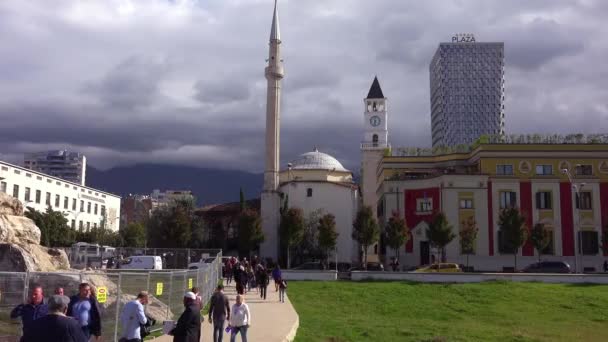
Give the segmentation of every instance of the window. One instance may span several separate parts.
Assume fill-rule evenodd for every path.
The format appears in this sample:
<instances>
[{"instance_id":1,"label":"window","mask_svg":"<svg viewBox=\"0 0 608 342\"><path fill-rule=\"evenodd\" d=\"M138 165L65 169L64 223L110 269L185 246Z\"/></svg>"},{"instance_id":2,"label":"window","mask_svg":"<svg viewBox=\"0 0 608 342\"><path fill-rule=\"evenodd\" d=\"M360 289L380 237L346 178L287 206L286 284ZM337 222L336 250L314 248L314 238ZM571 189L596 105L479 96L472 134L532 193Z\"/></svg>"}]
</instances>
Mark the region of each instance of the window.
<instances>
[{"instance_id":1,"label":"window","mask_svg":"<svg viewBox=\"0 0 608 342\"><path fill-rule=\"evenodd\" d=\"M473 209L473 200L471 199L461 199L460 202L460 208L463 209Z\"/></svg>"},{"instance_id":2,"label":"window","mask_svg":"<svg viewBox=\"0 0 608 342\"><path fill-rule=\"evenodd\" d=\"M593 175L593 166L591 165L577 165L575 171L577 176L578 175Z\"/></svg>"},{"instance_id":3,"label":"window","mask_svg":"<svg viewBox=\"0 0 608 342\"><path fill-rule=\"evenodd\" d=\"M55 207L60 207L61 196L58 194L56 194L55 199Z\"/></svg>"},{"instance_id":4,"label":"window","mask_svg":"<svg viewBox=\"0 0 608 342\"><path fill-rule=\"evenodd\" d=\"M105 210L106 210L104 205L101 205L101 215L104 216L105 214Z\"/></svg>"},{"instance_id":5,"label":"window","mask_svg":"<svg viewBox=\"0 0 608 342\"><path fill-rule=\"evenodd\" d=\"M90 222L87 222L86 225L87 232L88 231L90 230Z\"/></svg>"},{"instance_id":6,"label":"window","mask_svg":"<svg viewBox=\"0 0 608 342\"><path fill-rule=\"evenodd\" d=\"M87 202L87 213L91 213L91 202Z\"/></svg>"},{"instance_id":7,"label":"window","mask_svg":"<svg viewBox=\"0 0 608 342\"><path fill-rule=\"evenodd\" d=\"M51 194L50 192L46 192L45 205L50 206L51 204Z\"/></svg>"},{"instance_id":8,"label":"window","mask_svg":"<svg viewBox=\"0 0 608 342\"><path fill-rule=\"evenodd\" d=\"M94 208L94 214L97 215L98 213L98 205L99 204L95 203Z\"/></svg>"},{"instance_id":9,"label":"window","mask_svg":"<svg viewBox=\"0 0 608 342\"><path fill-rule=\"evenodd\" d=\"M26 202L30 202L31 200L31 196L30 194L31 190L28 186L27 188L26 186L24 196Z\"/></svg>"},{"instance_id":10,"label":"window","mask_svg":"<svg viewBox=\"0 0 608 342\"><path fill-rule=\"evenodd\" d=\"M516 194L515 192L507 191L501 191L500 194L500 209L503 209L516 207L517 203L516 198Z\"/></svg>"},{"instance_id":11,"label":"window","mask_svg":"<svg viewBox=\"0 0 608 342\"><path fill-rule=\"evenodd\" d=\"M19 185L15 184L13 187L13 196L14 198L18 198L19 194Z\"/></svg>"},{"instance_id":12,"label":"window","mask_svg":"<svg viewBox=\"0 0 608 342\"><path fill-rule=\"evenodd\" d=\"M576 198L576 207L577 209L586 210L591 210L592 208L592 196L591 192L580 192Z\"/></svg>"},{"instance_id":13,"label":"window","mask_svg":"<svg viewBox=\"0 0 608 342\"><path fill-rule=\"evenodd\" d=\"M312 197L313 191L313 189L311 188L307 188L307 197ZM101 207L103 208L103 206ZM103 209L101 210L103 211Z\"/></svg>"},{"instance_id":14,"label":"window","mask_svg":"<svg viewBox=\"0 0 608 342\"><path fill-rule=\"evenodd\" d=\"M375 133L372 137L372 141L374 145L374 147L376 147L378 143L378 135L376 134Z\"/></svg>"},{"instance_id":15,"label":"window","mask_svg":"<svg viewBox=\"0 0 608 342\"><path fill-rule=\"evenodd\" d=\"M71 221L71 228L74 229L75 229L75 221L73 218Z\"/></svg>"},{"instance_id":16,"label":"window","mask_svg":"<svg viewBox=\"0 0 608 342\"><path fill-rule=\"evenodd\" d=\"M69 205L69 199L66 195L64 198L64 209L68 209Z\"/></svg>"},{"instance_id":17,"label":"window","mask_svg":"<svg viewBox=\"0 0 608 342\"><path fill-rule=\"evenodd\" d=\"M36 190L35 198L35 202L38 204L40 204L41 200L41 190Z\"/></svg>"},{"instance_id":18,"label":"window","mask_svg":"<svg viewBox=\"0 0 608 342\"><path fill-rule=\"evenodd\" d=\"M94 223L93 226L94 229L98 228L97 227L97 223Z\"/></svg>"},{"instance_id":19,"label":"window","mask_svg":"<svg viewBox=\"0 0 608 342\"><path fill-rule=\"evenodd\" d=\"M498 243L499 253L504 254L512 254L515 252L515 248L505 239L503 235L503 230L502 232L499 228L498 235Z\"/></svg>"},{"instance_id":20,"label":"window","mask_svg":"<svg viewBox=\"0 0 608 342\"><path fill-rule=\"evenodd\" d=\"M77 209L77 199L74 198L72 201L72 211L76 211Z\"/></svg>"},{"instance_id":21,"label":"window","mask_svg":"<svg viewBox=\"0 0 608 342\"><path fill-rule=\"evenodd\" d=\"M7 183L5 182L0 182L0 192L6 193Z\"/></svg>"},{"instance_id":22,"label":"window","mask_svg":"<svg viewBox=\"0 0 608 342\"><path fill-rule=\"evenodd\" d=\"M80 212L84 212L84 202L82 199L80 202Z\"/></svg>"},{"instance_id":23,"label":"window","mask_svg":"<svg viewBox=\"0 0 608 342\"><path fill-rule=\"evenodd\" d=\"M553 255L554 253L554 238L553 229L550 227L546 227L547 229L547 235L549 238L549 242L547 246L543 249L541 254L546 255Z\"/></svg>"},{"instance_id":24,"label":"window","mask_svg":"<svg viewBox=\"0 0 608 342\"><path fill-rule=\"evenodd\" d=\"M501 165L497 165L496 170L496 174L499 175L513 175L513 165L508 164L505 164Z\"/></svg>"},{"instance_id":25,"label":"window","mask_svg":"<svg viewBox=\"0 0 608 342\"><path fill-rule=\"evenodd\" d=\"M428 212L432 212L433 208L432 201L432 199L428 198L420 198L422 199L417 199L417 204L416 209L417 207L417 212L425 213Z\"/></svg>"},{"instance_id":26,"label":"window","mask_svg":"<svg viewBox=\"0 0 608 342\"><path fill-rule=\"evenodd\" d=\"M598 233L595 231L581 231L579 236L581 241L580 242L581 246L579 246L579 254L581 252L580 247L582 247L582 255L596 255L599 249L598 238Z\"/></svg>"},{"instance_id":27,"label":"window","mask_svg":"<svg viewBox=\"0 0 608 342\"><path fill-rule=\"evenodd\" d=\"M539 209L552 209L552 193L546 191L536 192L536 208Z\"/></svg>"},{"instance_id":28,"label":"window","mask_svg":"<svg viewBox=\"0 0 608 342\"><path fill-rule=\"evenodd\" d=\"M536 165L536 174L539 175L552 175L553 173L553 169L552 165Z\"/></svg>"},{"instance_id":29,"label":"window","mask_svg":"<svg viewBox=\"0 0 608 342\"><path fill-rule=\"evenodd\" d=\"M83 221L81 221L83 220L79 221L79 230L82 231L83 229Z\"/></svg>"}]
</instances>

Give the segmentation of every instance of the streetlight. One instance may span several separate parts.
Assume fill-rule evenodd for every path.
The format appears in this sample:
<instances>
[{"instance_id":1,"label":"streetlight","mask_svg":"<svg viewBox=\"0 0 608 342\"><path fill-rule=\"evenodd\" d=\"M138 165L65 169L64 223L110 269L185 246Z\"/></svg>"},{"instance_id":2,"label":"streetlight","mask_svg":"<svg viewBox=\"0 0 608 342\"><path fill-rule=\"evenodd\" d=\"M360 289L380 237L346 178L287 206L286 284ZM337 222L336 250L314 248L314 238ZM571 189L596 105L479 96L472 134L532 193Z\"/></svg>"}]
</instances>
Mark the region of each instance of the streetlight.
<instances>
[{"instance_id":1,"label":"streetlight","mask_svg":"<svg viewBox=\"0 0 608 342\"><path fill-rule=\"evenodd\" d=\"M581 206L580 192L586 184L584 182L580 183L580 186L574 183L574 180L570 172L566 167L560 171L568 177L570 183L571 183L576 195L576 200L575 207L576 211L577 223L575 226L575 246L574 254L575 272L579 272L577 259L579 258L579 252L577 252L577 247L581 254L582 253L581 238L579 235L580 231L580 204ZM580 166L580 164L576 164L576 168ZM582 258L581 261L581 267L584 269L582 266Z\"/></svg>"}]
</instances>

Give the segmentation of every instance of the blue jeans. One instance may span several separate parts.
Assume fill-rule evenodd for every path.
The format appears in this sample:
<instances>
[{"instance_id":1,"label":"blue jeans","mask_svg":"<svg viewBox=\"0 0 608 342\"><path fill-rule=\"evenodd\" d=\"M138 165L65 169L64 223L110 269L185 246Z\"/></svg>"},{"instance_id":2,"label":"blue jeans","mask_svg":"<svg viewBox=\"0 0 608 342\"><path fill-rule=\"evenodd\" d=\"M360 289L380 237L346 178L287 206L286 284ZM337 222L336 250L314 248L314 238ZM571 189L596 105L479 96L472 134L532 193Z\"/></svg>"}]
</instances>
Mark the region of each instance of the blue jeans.
<instances>
[{"instance_id":1,"label":"blue jeans","mask_svg":"<svg viewBox=\"0 0 608 342\"><path fill-rule=\"evenodd\" d=\"M224 328L225 320L213 320L213 342L222 342L223 340Z\"/></svg>"},{"instance_id":2,"label":"blue jeans","mask_svg":"<svg viewBox=\"0 0 608 342\"><path fill-rule=\"evenodd\" d=\"M236 336L240 331L241 335L241 338L242 342L247 342L247 333L248 325L244 326L236 327L232 327L231 331L231 335L230 342L236 342Z\"/></svg>"}]
</instances>

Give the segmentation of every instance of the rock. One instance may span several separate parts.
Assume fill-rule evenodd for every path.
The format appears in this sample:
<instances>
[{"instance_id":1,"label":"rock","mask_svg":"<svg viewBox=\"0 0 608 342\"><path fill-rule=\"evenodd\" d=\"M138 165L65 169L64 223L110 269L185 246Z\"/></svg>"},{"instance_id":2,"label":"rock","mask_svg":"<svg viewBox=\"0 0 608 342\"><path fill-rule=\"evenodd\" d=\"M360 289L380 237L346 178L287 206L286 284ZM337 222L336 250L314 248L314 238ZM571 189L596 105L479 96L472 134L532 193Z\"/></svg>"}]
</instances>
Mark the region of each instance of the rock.
<instances>
[{"instance_id":1,"label":"rock","mask_svg":"<svg viewBox=\"0 0 608 342\"><path fill-rule=\"evenodd\" d=\"M24 272L28 271L33 272L37 271L42 272L61 271L70 270L70 265L66 254L63 250L55 249L50 249L42 246L30 244L24 245L0 243L0 271L11 272Z\"/></svg>"},{"instance_id":2,"label":"rock","mask_svg":"<svg viewBox=\"0 0 608 342\"><path fill-rule=\"evenodd\" d=\"M22 203L17 199L5 193L0 192L0 215L5 215L24 216L24 207Z\"/></svg>"},{"instance_id":3,"label":"rock","mask_svg":"<svg viewBox=\"0 0 608 342\"><path fill-rule=\"evenodd\" d=\"M21 245L32 244L39 245L40 243L41 234L40 230L31 219L23 216L8 215L0 215L0 243L9 243ZM0 201L0 207L4 204Z\"/></svg>"}]
</instances>

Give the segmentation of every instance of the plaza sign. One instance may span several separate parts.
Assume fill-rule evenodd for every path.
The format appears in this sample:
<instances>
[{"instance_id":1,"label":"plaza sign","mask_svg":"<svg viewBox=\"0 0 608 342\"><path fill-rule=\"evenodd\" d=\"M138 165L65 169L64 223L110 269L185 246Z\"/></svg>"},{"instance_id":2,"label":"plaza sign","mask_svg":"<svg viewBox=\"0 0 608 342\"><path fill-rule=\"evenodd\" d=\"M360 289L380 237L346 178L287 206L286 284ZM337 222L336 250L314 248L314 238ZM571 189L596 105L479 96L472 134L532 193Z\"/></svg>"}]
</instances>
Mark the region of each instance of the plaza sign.
<instances>
[{"instance_id":1,"label":"plaza sign","mask_svg":"<svg viewBox=\"0 0 608 342\"><path fill-rule=\"evenodd\" d=\"M452 38L452 43L474 43L476 42L475 38L473 34L469 34L459 33L457 34L455 34Z\"/></svg>"}]
</instances>

